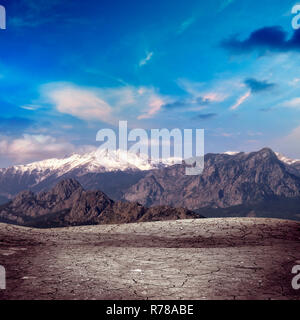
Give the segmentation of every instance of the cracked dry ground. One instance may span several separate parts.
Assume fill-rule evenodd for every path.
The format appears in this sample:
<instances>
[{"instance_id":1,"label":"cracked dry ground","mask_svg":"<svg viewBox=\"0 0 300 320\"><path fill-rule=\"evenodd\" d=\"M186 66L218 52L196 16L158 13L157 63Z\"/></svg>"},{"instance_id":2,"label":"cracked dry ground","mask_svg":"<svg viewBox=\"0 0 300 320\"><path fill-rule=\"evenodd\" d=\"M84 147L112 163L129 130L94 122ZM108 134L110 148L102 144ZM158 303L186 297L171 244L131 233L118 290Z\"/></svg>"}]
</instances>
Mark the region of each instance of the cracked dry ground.
<instances>
[{"instance_id":1,"label":"cracked dry ground","mask_svg":"<svg viewBox=\"0 0 300 320\"><path fill-rule=\"evenodd\" d=\"M291 282L293 276L291 272L293 266L300 263L300 223L290 221L266 219L235 218L231 219L207 219L174 221L119 225L88 226L60 229L32 229L0 224L0 264L7 269L7 290L0 291L0 299L300 299L300 292L292 289Z\"/></svg>"}]
</instances>

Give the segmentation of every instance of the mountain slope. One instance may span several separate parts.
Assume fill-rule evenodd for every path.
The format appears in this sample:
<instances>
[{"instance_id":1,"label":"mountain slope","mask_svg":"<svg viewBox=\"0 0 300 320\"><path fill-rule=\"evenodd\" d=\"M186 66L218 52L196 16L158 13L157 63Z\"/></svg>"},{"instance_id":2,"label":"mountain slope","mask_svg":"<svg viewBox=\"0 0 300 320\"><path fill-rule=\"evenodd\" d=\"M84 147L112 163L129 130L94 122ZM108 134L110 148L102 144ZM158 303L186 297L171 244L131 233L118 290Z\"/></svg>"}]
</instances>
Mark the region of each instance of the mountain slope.
<instances>
[{"instance_id":1,"label":"mountain slope","mask_svg":"<svg viewBox=\"0 0 300 320\"><path fill-rule=\"evenodd\" d=\"M60 182L48 192L42 192L35 194L30 191L24 191L18 194L13 201L7 204L0 206L0 222L10 223L27 226L40 227L60 227L80 225L98 224L121 223L139 222L195 218L200 218L201 216L191 211L182 208L176 209L164 206L151 208L149 209L137 203L115 202L101 191L86 191L82 187L75 179L67 179Z\"/></svg>"},{"instance_id":2,"label":"mountain slope","mask_svg":"<svg viewBox=\"0 0 300 320\"><path fill-rule=\"evenodd\" d=\"M29 164L10 167L11 168L0 169L0 196L8 198L12 198L20 192L27 189L37 192L51 188L60 180L70 178L76 178L87 189L102 189L114 199L122 197L122 190L127 188L138 181L143 175L143 171L162 166L158 163L149 163L145 158L137 156L133 154L129 154L127 159L125 159L125 153L119 150L116 153L112 152L109 153L96 151L82 155L75 154L64 159L52 159L36 162Z\"/></svg>"},{"instance_id":3,"label":"mountain slope","mask_svg":"<svg viewBox=\"0 0 300 320\"><path fill-rule=\"evenodd\" d=\"M101 190L111 199L115 201L122 200L137 202L148 207L162 205L177 207L184 207L194 211L200 208L227 208L246 204L245 211L249 208L249 203L259 203L276 199L291 199L299 197L300 183L300 161L289 159L279 154L275 154L272 150L266 148L257 152L245 153L229 152L225 154L206 154L205 159L205 170L201 176L186 176L184 165L164 166L157 163L151 164L144 158L140 159L134 155L129 155L129 162L126 162L122 153L118 151L119 158L115 158L110 154L103 153L99 155L94 152L83 155L74 155L68 158L47 160L21 166L17 166L6 169L0 169L0 196L3 204L7 198L13 199L19 192L29 189L33 192L47 191L55 186L61 180L74 178L82 185L85 190Z\"/></svg>"},{"instance_id":4,"label":"mountain slope","mask_svg":"<svg viewBox=\"0 0 300 320\"><path fill-rule=\"evenodd\" d=\"M264 201L276 198L292 198L300 196L300 178L288 171L285 164L277 158L276 154L267 147L257 152L247 153L240 153L231 155L225 154L207 154L205 157L205 167L203 173L198 176L186 176L184 165L178 165L157 170L152 170L136 184L125 193L124 198L128 201L137 201L146 206L154 206L163 204L175 207L183 207L193 210L206 207L215 208L224 208L244 204Z\"/></svg>"},{"instance_id":5,"label":"mountain slope","mask_svg":"<svg viewBox=\"0 0 300 320\"><path fill-rule=\"evenodd\" d=\"M10 201L9 200L9 199L3 196L0 196L0 205L4 204Z\"/></svg>"}]
</instances>

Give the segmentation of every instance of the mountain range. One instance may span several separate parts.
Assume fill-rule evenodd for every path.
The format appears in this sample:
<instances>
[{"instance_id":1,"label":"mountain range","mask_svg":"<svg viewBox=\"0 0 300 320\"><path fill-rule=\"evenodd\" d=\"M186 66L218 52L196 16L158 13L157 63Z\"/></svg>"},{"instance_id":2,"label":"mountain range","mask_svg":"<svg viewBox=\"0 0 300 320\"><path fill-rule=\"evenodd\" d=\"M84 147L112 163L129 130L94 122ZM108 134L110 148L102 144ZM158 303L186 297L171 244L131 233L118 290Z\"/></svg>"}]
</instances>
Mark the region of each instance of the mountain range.
<instances>
[{"instance_id":1,"label":"mountain range","mask_svg":"<svg viewBox=\"0 0 300 320\"><path fill-rule=\"evenodd\" d=\"M258 152L246 153L239 153L234 155L222 154L207 154L205 157L205 167L202 175L192 176L185 175L184 165L176 165L161 169L151 171L136 184L128 189L123 198L130 201L138 201L144 205L150 206L154 205L167 204L173 206L182 206L193 210L205 207L222 208L277 198L290 198L300 196L300 179L287 169L291 166L278 159L277 155L270 149L265 148Z\"/></svg>"},{"instance_id":2,"label":"mountain range","mask_svg":"<svg viewBox=\"0 0 300 320\"><path fill-rule=\"evenodd\" d=\"M61 227L85 225L123 223L186 219L192 219L201 218L202 216L186 209L180 208L172 208L165 206L147 208L138 203L119 202L115 202L101 191L87 191L74 179L67 179L61 181L53 188L47 192L43 191L35 194L31 191L24 191L18 194L13 200L6 204L0 206L0 222L40 228L52 227Z\"/></svg>"},{"instance_id":3,"label":"mountain range","mask_svg":"<svg viewBox=\"0 0 300 320\"><path fill-rule=\"evenodd\" d=\"M69 179L76 179L84 189L91 191L100 190L115 202L121 201L138 203L146 207L167 206L177 208L186 208L200 213L205 216L250 216L286 217L299 220L300 214L300 161L287 158L267 148L255 152L246 153L241 152L205 155L205 167L203 173L198 176L185 176L185 163L179 165L152 163L135 155L130 155L128 162L123 159L122 154L118 154L119 160L104 153L100 154L92 153L81 155L76 155L63 159L52 159L0 170L0 201L5 202L9 199L13 199L20 191L27 190L39 193L46 192L62 180ZM289 212L283 211L285 207L289 207Z\"/></svg>"},{"instance_id":4,"label":"mountain range","mask_svg":"<svg viewBox=\"0 0 300 320\"><path fill-rule=\"evenodd\" d=\"M19 165L0 169L0 198L2 203L12 198L22 191L28 189L34 192L38 192L44 190L48 190L53 187L61 180L71 178L76 178L87 190L102 190L112 198L117 199L121 198L123 189L125 190L144 176L144 172L162 166L158 163L150 163L145 159L130 153L125 161L124 153L119 150L115 153L109 153L96 151L85 154L74 154L63 159L50 159L31 163L24 165Z\"/></svg>"}]
</instances>

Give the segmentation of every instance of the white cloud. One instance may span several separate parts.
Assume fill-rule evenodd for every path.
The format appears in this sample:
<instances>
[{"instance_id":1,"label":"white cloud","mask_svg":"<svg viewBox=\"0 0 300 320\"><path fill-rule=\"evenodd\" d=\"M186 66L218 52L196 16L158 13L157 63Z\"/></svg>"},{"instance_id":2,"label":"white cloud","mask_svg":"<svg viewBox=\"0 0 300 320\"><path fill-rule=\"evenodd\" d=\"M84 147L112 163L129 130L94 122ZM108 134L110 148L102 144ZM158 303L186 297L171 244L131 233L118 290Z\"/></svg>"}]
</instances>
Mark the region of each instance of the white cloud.
<instances>
[{"instance_id":1,"label":"white cloud","mask_svg":"<svg viewBox=\"0 0 300 320\"><path fill-rule=\"evenodd\" d=\"M139 65L140 67L145 65L152 59L154 52L148 52L146 55L146 57L142 59L139 63Z\"/></svg>"},{"instance_id":2,"label":"white cloud","mask_svg":"<svg viewBox=\"0 0 300 320\"><path fill-rule=\"evenodd\" d=\"M300 110L300 97L297 97L283 103L283 106L289 108L299 108Z\"/></svg>"},{"instance_id":3,"label":"white cloud","mask_svg":"<svg viewBox=\"0 0 300 320\"><path fill-rule=\"evenodd\" d=\"M81 152L90 151L95 147L91 146L83 146L79 148L68 142L61 140L59 140L54 137L47 135L34 135L24 134L22 137L14 139L7 137L1 137L0 146L0 152L1 158L6 158L11 160L15 163L23 163L57 157L63 157L74 152L80 153Z\"/></svg>"},{"instance_id":4,"label":"white cloud","mask_svg":"<svg viewBox=\"0 0 300 320\"><path fill-rule=\"evenodd\" d=\"M201 95L201 92L203 92L204 83L200 82L194 82L187 79L178 79L177 83L182 89L188 93L193 96L197 96Z\"/></svg>"},{"instance_id":5,"label":"white cloud","mask_svg":"<svg viewBox=\"0 0 300 320\"><path fill-rule=\"evenodd\" d=\"M98 93L93 90L84 89L70 85L54 88L48 92L48 96L51 102L55 105L57 110L62 113L69 114L84 120L98 120L109 123L112 122L112 110L111 106L100 97Z\"/></svg>"},{"instance_id":6,"label":"white cloud","mask_svg":"<svg viewBox=\"0 0 300 320\"><path fill-rule=\"evenodd\" d=\"M93 121L100 121L111 124L117 124L119 120L127 120L146 119L154 117L160 110L162 106L170 101L170 98L161 95L155 88L149 87L141 87L127 86L112 88L88 88L76 86L68 83L54 83L43 86L42 91L48 102L52 103L60 113L68 114L84 120Z\"/></svg>"}]
</instances>

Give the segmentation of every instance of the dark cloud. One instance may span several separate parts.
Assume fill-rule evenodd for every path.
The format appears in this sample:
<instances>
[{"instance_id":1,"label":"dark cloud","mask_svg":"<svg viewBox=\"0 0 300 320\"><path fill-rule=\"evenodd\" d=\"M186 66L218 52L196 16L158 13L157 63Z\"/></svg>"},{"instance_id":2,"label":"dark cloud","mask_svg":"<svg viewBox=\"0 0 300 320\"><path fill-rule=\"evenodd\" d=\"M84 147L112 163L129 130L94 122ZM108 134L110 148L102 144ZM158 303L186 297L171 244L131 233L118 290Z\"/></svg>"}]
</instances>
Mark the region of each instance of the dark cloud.
<instances>
[{"instance_id":1,"label":"dark cloud","mask_svg":"<svg viewBox=\"0 0 300 320\"><path fill-rule=\"evenodd\" d=\"M199 119L205 120L207 119L211 119L217 116L217 114L215 113L208 113L204 114L201 114L196 117Z\"/></svg>"},{"instance_id":2,"label":"dark cloud","mask_svg":"<svg viewBox=\"0 0 300 320\"><path fill-rule=\"evenodd\" d=\"M274 26L270 27L265 27L252 32L248 38L244 40L240 40L236 35L228 39L223 41L221 44L222 47L236 54L241 54L250 52L255 51L259 51L260 54L264 54L269 51L278 52L296 51L300 51L300 29L295 31L292 36L288 40L288 34L279 26Z\"/></svg>"},{"instance_id":3,"label":"dark cloud","mask_svg":"<svg viewBox=\"0 0 300 320\"><path fill-rule=\"evenodd\" d=\"M251 92L254 93L258 93L264 91L266 91L272 89L275 85L274 83L270 83L267 81L260 81L256 79L252 78L249 78L244 81L244 82L247 87L250 88Z\"/></svg>"},{"instance_id":4,"label":"dark cloud","mask_svg":"<svg viewBox=\"0 0 300 320\"><path fill-rule=\"evenodd\" d=\"M207 105L211 102L209 99L201 97L198 97L194 100L190 100L188 99L184 100L180 100L164 105L163 108L170 110L176 109L180 109L193 106L203 106Z\"/></svg>"},{"instance_id":5,"label":"dark cloud","mask_svg":"<svg viewBox=\"0 0 300 320\"><path fill-rule=\"evenodd\" d=\"M187 102L183 100L178 100L180 101L176 101L172 103L171 103L166 104L162 107L169 110L175 109L179 109L183 108L187 106Z\"/></svg>"},{"instance_id":6,"label":"dark cloud","mask_svg":"<svg viewBox=\"0 0 300 320\"><path fill-rule=\"evenodd\" d=\"M206 105L210 103L211 101L210 99L201 97L197 97L196 100L196 104L202 105Z\"/></svg>"}]
</instances>

